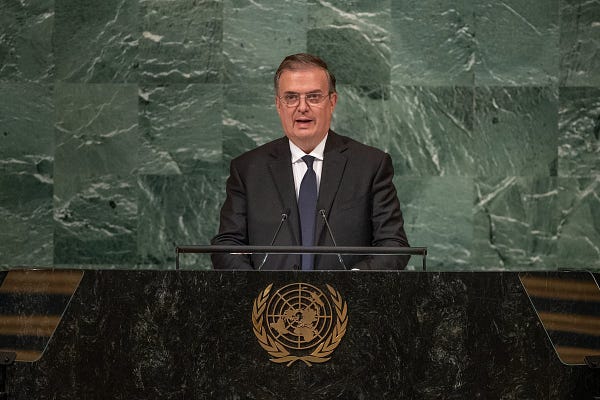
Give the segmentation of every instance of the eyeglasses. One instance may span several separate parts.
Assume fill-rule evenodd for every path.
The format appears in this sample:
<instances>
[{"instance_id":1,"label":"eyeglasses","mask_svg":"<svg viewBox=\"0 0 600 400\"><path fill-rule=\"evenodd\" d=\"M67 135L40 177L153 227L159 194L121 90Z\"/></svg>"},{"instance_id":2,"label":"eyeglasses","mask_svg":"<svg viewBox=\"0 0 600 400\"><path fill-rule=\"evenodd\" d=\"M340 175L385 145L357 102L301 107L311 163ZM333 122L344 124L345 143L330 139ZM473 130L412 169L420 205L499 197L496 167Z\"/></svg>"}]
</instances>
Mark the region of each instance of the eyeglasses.
<instances>
[{"instance_id":1,"label":"eyeglasses","mask_svg":"<svg viewBox=\"0 0 600 400\"><path fill-rule=\"evenodd\" d=\"M278 98L288 106L297 106L300 102L300 100L303 96L308 104L315 105L322 103L325 99L329 97L329 94L325 95L321 93L310 93L303 95L296 93L287 93L282 96Z\"/></svg>"}]
</instances>

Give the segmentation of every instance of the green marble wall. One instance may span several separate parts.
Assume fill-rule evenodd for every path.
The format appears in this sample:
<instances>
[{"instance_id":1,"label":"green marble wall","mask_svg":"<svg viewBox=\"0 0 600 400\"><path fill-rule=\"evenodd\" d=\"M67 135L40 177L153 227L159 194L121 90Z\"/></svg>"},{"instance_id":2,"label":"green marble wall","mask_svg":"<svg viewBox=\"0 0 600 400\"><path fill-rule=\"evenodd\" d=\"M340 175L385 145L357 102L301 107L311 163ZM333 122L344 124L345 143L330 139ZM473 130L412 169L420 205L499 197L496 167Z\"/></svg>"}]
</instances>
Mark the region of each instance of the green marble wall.
<instances>
[{"instance_id":1,"label":"green marble wall","mask_svg":"<svg viewBox=\"0 0 600 400\"><path fill-rule=\"evenodd\" d=\"M0 2L0 267L39 266L142 268L174 267L174 244L206 244L215 233L229 159L282 134L273 103L271 82L274 69L285 55L306 50L323 56L338 76L340 97L333 126L337 131L389 151L395 163L397 184L411 244L429 247L431 270L600 268L600 3L580 0L433 1L359 0L176 0L9 0Z\"/></svg>"}]
</instances>

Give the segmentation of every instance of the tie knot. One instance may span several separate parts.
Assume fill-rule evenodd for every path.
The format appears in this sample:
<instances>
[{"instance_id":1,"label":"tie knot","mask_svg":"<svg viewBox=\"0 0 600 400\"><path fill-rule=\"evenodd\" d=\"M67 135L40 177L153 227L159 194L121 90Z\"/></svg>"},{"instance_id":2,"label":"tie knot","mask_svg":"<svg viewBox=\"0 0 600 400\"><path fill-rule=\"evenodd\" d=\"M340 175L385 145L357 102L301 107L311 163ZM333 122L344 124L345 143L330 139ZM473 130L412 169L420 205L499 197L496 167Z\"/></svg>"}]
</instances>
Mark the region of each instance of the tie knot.
<instances>
[{"instance_id":1,"label":"tie knot","mask_svg":"<svg viewBox=\"0 0 600 400\"><path fill-rule=\"evenodd\" d=\"M315 159L315 157L308 155L306 155L302 157L302 159L306 164L309 170L312 169L313 163Z\"/></svg>"}]
</instances>

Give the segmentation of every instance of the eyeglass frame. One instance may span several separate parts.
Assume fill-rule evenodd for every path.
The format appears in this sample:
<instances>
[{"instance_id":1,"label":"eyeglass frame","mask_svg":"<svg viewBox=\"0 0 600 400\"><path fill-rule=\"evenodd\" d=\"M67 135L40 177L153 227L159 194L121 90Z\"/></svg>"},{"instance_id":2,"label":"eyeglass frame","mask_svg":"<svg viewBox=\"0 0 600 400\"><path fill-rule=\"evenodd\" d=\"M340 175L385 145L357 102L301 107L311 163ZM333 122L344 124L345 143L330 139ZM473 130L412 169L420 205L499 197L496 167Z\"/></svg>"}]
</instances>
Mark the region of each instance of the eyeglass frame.
<instances>
[{"instance_id":1,"label":"eyeglass frame","mask_svg":"<svg viewBox=\"0 0 600 400\"><path fill-rule=\"evenodd\" d=\"M295 107L299 105L302 98L305 98L305 103L312 106L316 106L324 102L326 98L330 98L330 96L335 92L330 92L325 95L320 92L311 92L302 94L295 92L287 92L282 96L278 96L279 100L284 104L289 107ZM297 95L298 97L297 103L293 104L290 104L283 99L287 95ZM317 95L321 96L321 100L315 103L310 102L307 97L307 96L311 95Z\"/></svg>"}]
</instances>

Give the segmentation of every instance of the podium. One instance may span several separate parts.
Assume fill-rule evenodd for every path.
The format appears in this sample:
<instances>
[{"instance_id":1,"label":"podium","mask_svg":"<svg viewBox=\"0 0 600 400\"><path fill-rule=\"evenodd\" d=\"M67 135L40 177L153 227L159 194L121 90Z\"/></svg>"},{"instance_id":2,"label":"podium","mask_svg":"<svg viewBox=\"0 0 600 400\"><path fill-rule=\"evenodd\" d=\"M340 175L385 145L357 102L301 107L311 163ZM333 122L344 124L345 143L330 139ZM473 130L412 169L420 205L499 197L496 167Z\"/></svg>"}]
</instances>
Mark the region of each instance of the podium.
<instances>
[{"instance_id":1,"label":"podium","mask_svg":"<svg viewBox=\"0 0 600 400\"><path fill-rule=\"evenodd\" d=\"M600 391L598 371L585 366L565 365L560 361L516 272L383 272L347 271L313 272L148 270L140 271L98 270L85 271L40 359L33 362L18 362L7 368L8 399L48 399L346 399L593 399ZM290 363L279 361L265 349L256 333L258 316L267 322L270 312L257 313L257 304L280 289L300 284L316 288L329 297L332 288L346 309L344 319L333 302L333 327L345 324L343 337L333 338L331 333L322 335L336 346L323 362L301 361L302 349L289 352L298 359ZM527 276L545 276L552 273L538 272ZM296 321L303 316L291 316L288 321ZM272 329L268 339L278 339Z\"/></svg>"}]
</instances>

